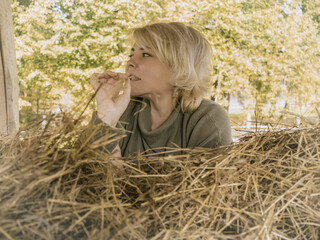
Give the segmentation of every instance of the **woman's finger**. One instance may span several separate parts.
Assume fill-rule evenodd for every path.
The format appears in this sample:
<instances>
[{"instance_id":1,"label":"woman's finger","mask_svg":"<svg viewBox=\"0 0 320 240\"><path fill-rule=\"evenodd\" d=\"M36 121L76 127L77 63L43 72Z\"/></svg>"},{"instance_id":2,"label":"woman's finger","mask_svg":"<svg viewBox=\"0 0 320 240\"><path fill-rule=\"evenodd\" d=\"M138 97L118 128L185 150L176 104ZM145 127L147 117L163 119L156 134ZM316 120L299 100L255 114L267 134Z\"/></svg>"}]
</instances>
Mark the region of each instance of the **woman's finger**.
<instances>
[{"instance_id":1,"label":"woman's finger","mask_svg":"<svg viewBox=\"0 0 320 240\"><path fill-rule=\"evenodd\" d=\"M115 80L124 79L125 77L125 79L130 75L127 73L121 73L109 71L107 71L105 72L98 75L99 80L101 78L110 79L108 78L113 78Z\"/></svg>"},{"instance_id":2,"label":"woman's finger","mask_svg":"<svg viewBox=\"0 0 320 240\"><path fill-rule=\"evenodd\" d=\"M128 77L125 82L123 91L123 95L129 96L130 98L131 87L131 83L129 77Z\"/></svg>"},{"instance_id":3,"label":"woman's finger","mask_svg":"<svg viewBox=\"0 0 320 240\"><path fill-rule=\"evenodd\" d=\"M104 72L100 74L99 74L98 78L100 79L101 78L107 78L105 79L114 78L118 78L115 76L119 75L115 72L109 71L105 71L107 72Z\"/></svg>"},{"instance_id":4,"label":"woman's finger","mask_svg":"<svg viewBox=\"0 0 320 240\"><path fill-rule=\"evenodd\" d=\"M129 73L118 73L119 80L120 79L128 79L129 75Z\"/></svg>"},{"instance_id":5,"label":"woman's finger","mask_svg":"<svg viewBox=\"0 0 320 240\"><path fill-rule=\"evenodd\" d=\"M100 74L96 73L94 74L93 75L90 80L91 85L95 91L97 88L98 88L100 84L98 80L98 75Z\"/></svg>"},{"instance_id":6,"label":"woman's finger","mask_svg":"<svg viewBox=\"0 0 320 240\"><path fill-rule=\"evenodd\" d=\"M101 74L97 73L94 74L90 80L92 86L95 91L97 91L97 89L101 89L100 90L97 97L99 97L104 91L103 95L107 94L110 98L117 98L117 97L121 92L121 96L123 94L123 90L124 86L128 86L127 81L128 83L129 75L128 73L119 73L108 71Z\"/></svg>"},{"instance_id":7,"label":"woman's finger","mask_svg":"<svg viewBox=\"0 0 320 240\"><path fill-rule=\"evenodd\" d=\"M127 106L128 102L129 104L130 98L131 87L129 78L127 78L123 87L122 93L120 94L115 98L114 97L114 101L116 104L120 104L122 103Z\"/></svg>"}]
</instances>

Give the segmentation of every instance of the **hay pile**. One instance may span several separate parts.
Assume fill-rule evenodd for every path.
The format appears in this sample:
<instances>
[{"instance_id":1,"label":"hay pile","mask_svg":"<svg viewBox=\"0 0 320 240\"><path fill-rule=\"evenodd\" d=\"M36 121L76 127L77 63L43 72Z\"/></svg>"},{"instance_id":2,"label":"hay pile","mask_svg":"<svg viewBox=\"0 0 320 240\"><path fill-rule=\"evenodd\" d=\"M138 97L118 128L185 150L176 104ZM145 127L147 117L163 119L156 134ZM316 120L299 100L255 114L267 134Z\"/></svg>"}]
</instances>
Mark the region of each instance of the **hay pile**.
<instances>
[{"instance_id":1,"label":"hay pile","mask_svg":"<svg viewBox=\"0 0 320 240\"><path fill-rule=\"evenodd\" d=\"M231 146L211 150L195 149L177 157L138 156L127 159L115 159L100 150L101 142L88 143L88 139L79 137L86 128L74 123L70 117L65 115L61 118L51 118L45 127L39 122L18 133L14 138L0 138L0 239L247 239L319 239L320 229L320 127L294 130L270 131L260 134L252 134L245 137L238 143Z\"/></svg>"}]
</instances>

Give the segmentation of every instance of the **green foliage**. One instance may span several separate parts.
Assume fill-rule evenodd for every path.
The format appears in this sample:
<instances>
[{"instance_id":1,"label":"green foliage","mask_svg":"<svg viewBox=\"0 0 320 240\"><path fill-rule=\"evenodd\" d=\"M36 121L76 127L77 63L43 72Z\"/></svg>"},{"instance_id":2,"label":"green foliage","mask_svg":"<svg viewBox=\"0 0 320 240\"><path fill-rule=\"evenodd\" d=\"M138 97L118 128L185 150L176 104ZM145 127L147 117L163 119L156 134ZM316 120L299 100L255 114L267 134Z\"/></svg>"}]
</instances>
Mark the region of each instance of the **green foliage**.
<instances>
[{"instance_id":1,"label":"green foliage","mask_svg":"<svg viewBox=\"0 0 320 240\"><path fill-rule=\"evenodd\" d=\"M161 1L157 0L117 1L73 0L13 0L12 4L16 41L18 68L21 91L21 113L45 114L53 109L81 106L90 98L92 91L88 81L93 73L107 70L124 71L130 46L126 43L126 35L129 29L148 23L160 21L180 21L189 24L202 32L210 42L214 50L212 84L212 97L228 108L230 94L238 95L245 109L258 109L269 115L279 110L275 105L280 98L285 100L289 109L299 105L316 106L320 99L320 74L319 69L320 43L320 7L315 0L290 1L262 0L209 0L205 1L187 0Z\"/></svg>"}]
</instances>

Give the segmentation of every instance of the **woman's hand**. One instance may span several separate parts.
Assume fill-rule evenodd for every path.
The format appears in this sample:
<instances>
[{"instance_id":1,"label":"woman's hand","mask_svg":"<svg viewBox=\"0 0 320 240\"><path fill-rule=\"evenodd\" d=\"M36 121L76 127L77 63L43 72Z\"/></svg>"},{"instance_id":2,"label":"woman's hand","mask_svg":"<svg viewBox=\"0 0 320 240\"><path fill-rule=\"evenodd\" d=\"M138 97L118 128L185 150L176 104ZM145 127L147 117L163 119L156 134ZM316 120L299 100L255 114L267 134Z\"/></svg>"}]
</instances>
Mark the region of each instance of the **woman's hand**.
<instances>
[{"instance_id":1,"label":"woman's hand","mask_svg":"<svg viewBox=\"0 0 320 240\"><path fill-rule=\"evenodd\" d=\"M129 74L119 73L108 71L101 74L94 74L90 81L92 86L96 92L96 96L97 108L98 117L104 122L110 126L115 127L118 121L128 105L130 100L130 93L131 89L129 77Z\"/></svg>"}]
</instances>

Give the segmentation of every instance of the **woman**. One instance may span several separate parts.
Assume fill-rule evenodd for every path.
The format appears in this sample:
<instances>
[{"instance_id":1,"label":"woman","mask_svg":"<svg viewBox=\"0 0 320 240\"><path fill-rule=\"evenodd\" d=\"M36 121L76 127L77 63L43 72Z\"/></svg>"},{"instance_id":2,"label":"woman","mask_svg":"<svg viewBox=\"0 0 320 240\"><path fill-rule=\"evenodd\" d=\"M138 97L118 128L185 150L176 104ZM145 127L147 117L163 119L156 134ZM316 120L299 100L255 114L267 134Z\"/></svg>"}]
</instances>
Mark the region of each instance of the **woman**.
<instances>
[{"instance_id":1,"label":"woman","mask_svg":"<svg viewBox=\"0 0 320 240\"><path fill-rule=\"evenodd\" d=\"M126 73L117 73L108 71L101 74L95 74L90 81L96 91L97 113L94 122L99 123L103 122L106 128L119 135L123 134L123 138L114 145L109 145L108 149L116 156L127 156L143 152L148 153L155 152L167 155L172 148L188 148L201 147L212 148L232 143L230 123L227 112L218 104L203 98L210 88L210 64L212 56L211 47L205 38L196 30L181 23L171 22L173 23L157 23L134 29L132 33L133 45L126 69ZM122 92L118 86L121 79L126 79Z\"/></svg>"}]
</instances>

